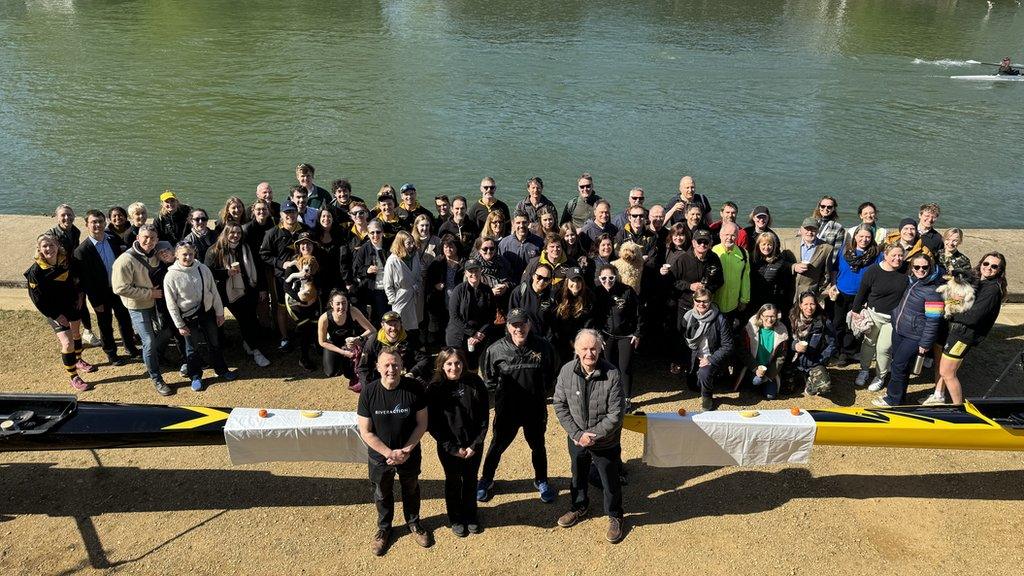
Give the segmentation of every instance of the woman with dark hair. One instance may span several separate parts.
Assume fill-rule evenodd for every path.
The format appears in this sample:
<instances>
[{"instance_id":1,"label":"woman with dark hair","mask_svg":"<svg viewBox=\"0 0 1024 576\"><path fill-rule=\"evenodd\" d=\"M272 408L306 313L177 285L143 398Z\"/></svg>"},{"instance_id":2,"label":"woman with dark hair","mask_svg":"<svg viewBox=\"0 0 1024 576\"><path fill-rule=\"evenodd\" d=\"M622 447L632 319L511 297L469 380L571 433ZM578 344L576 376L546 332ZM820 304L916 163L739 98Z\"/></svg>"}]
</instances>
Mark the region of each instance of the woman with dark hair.
<instances>
[{"instance_id":1,"label":"woman with dark hair","mask_svg":"<svg viewBox=\"0 0 1024 576\"><path fill-rule=\"evenodd\" d=\"M264 238L269 231L276 226L271 214L270 203L264 200L256 200L250 207L252 217L246 224L242 225L243 239L253 255L258 257ZM257 269L257 289L258 293L257 310L257 317L260 321L261 326L272 325L275 314L274 308L279 300L275 292L276 284L273 280L274 276L274 269L261 259L256 263Z\"/></svg>"},{"instance_id":2,"label":"woman with dark hair","mask_svg":"<svg viewBox=\"0 0 1024 576\"><path fill-rule=\"evenodd\" d=\"M686 376L688 387L700 391L702 410L709 411L715 409L713 393L717 378L728 365L734 349L734 340L730 324L726 318L712 301L712 292L704 288L697 288L692 295L692 306L681 318L682 335L689 351L690 363Z\"/></svg>"},{"instance_id":3,"label":"woman with dark hair","mask_svg":"<svg viewBox=\"0 0 1024 576\"><path fill-rule=\"evenodd\" d=\"M604 352L605 359L619 369L625 401L625 412L632 412L632 358L635 350L639 345L644 326L643 308L638 295L633 289L619 280L617 267L607 263L598 270L597 275L600 287L595 290L594 327L601 331L606 341Z\"/></svg>"},{"instance_id":4,"label":"woman with dark hair","mask_svg":"<svg viewBox=\"0 0 1024 576\"><path fill-rule=\"evenodd\" d=\"M806 291L799 295L790 317L791 332L794 352L790 366L794 375L802 380L804 394L810 396L827 394L831 387L831 379L825 365L834 353L835 343L832 328L824 312L818 304L818 295L812 291Z\"/></svg>"},{"instance_id":5,"label":"woman with dark hair","mask_svg":"<svg viewBox=\"0 0 1024 576\"><path fill-rule=\"evenodd\" d=\"M259 367L266 367L270 362L258 348L260 330L257 316L259 260L243 240L242 227L233 221L229 221L222 227L222 232L215 243L207 252L204 262L213 274L221 300L236 319L243 342L244 351L250 355Z\"/></svg>"},{"instance_id":6,"label":"woman with dark hair","mask_svg":"<svg viewBox=\"0 0 1024 576\"><path fill-rule=\"evenodd\" d=\"M580 234L576 226L571 221L562 224L559 229L559 234L563 240L565 254L568 261L568 265L578 267L585 270L589 266L588 257L590 248L589 241L589 237Z\"/></svg>"},{"instance_id":7,"label":"woman with dark hair","mask_svg":"<svg viewBox=\"0 0 1024 576\"><path fill-rule=\"evenodd\" d=\"M742 353L745 359L745 364L737 379L737 387L747 378L754 388L761 390L766 400L772 400L776 398L781 385L781 375L788 348L789 335L780 315L780 311L774 304L764 303L750 319L743 330L744 342Z\"/></svg>"},{"instance_id":8,"label":"woman with dark hair","mask_svg":"<svg viewBox=\"0 0 1024 576\"><path fill-rule=\"evenodd\" d=\"M836 282L831 295L834 296L833 323L836 335L836 345L838 354L836 365L842 367L849 365L857 352L858 346L857 338L847 326L847 316L852 307L864 275L871 265L879 261L880 257L878 246L875 242L872 228L863 224L858 226L842 253L836 260L834 271L836 275Z\"/></svg>"},{"instance_id":9,"label":"woman with dark hair","mask_svg":"<svg viewBox=\"0 0 1024 576\"><path fill-rule=\"evenodd\" d=\"M1007 283L1005 275L1006 259L1004 255L998 252L990 252L982 256L974 270L978 281L975 291L975 302L968 310L951 315L948 336L944 343L943 351L938 370L939 376L935 391L924 401L925 405L946 403L944 390L948 390L953 404L963 404L963 392L957 373L968 352L982 342L990 331L998 316L1007 293Z\"/></svg>"},{"instance_id":10,"label":"woman with dark hair","mask_svg":"<svg viewBox=\"0 0 1024 576\"><path fill-rule=\"evenodd\" d=\"M441 241L440 256L429 265L424 287L425 295L425 311L427 318L425 345L429 347L443 346L445 339L444 335L448 322L449 314L447 308L449 299L453 290L460 283L463 276L462 265L462 259L459 252L459 243L453 238L447 237Z\"/></svg>"},{"instance_id":11,"label":"woman with dark hair","mask_svg":"<svg viewBox=\"0 0 1024 576\"><path fill-rule=\"evenodd\" d=\"M845 241L846 231L838 220L838 201L832 196L824 194L818 202L817 206L812 210L811 217L819 222L817 237L833 247L832 256L833 260L839 254Z\"/></svg>"},{"instance_id":12,"label":"woman with dark hair","mask_svg":"<svg viewBox=\"0 0 1024 576\"><path fill-rule=\"evenodd\" d=\"M535 225L531 225L531 228L539 237L544 238L549 234L559 235L558 220L558 216L557 209L553 206L544 206L537 212L538 216L538 220Z\"/></svg>"},{"instance_id":13,"label":"woman with dark hair","mask_svg":"<svg viewBox=\"0 0 1024 576\"><path fill-rule=\"evenodd\" d=\"M671 274L671 270L676 261L688 252L691 246L691 239L689 230L684 222L678 222L672 225L666 238L665 262L659 268L655 281L665 284L661 292L665 297L665 301L661 303L661 310L649 311L653 316L662 316L664 320L661 326L664 331L664 343L670 347L675 346L679 339L679 334L677 316L674 312L678 310L678 300L681 292L675 285L674 278ZM669 370L671 374L680 374L684 366L677 361L671 361ZM664 314L665 310L671 313Z\"/></svg>"},{"instance_id":14,"label":"woman with dark hair","mask_svg":"<svg viewBox=\"0 0 1024 576\"><path fill-rule=\"evenodd\" d=\"M130 246L134 239L128 240L131 234L132 230L127 211L122 206L114 206L108 210L107 217L108 223L107 228L107 232L117 236L124 242L126 246Z\"/></svg>"},{"instance_id":15,"label":"woman with dark hair","mask_svg":"<svg viewBox=\"0 0 1024 576\"><path fill-rule=\"evenodd\" d=\"M910 373L918 356L924 357L930 350L937 336L945 305L942 296L937 292L938 270L930 256L924 253L918 253L909 259L910 284L892 315L893 335L891 372L886 394L872 400L872 404L879 407L891 407L903 404Z\"/></svg>"},{"instance_id":16,"label":"woman with dark hair","mask_svg":"<svg viewBox=\"0 0 1024 576\"><path fill-rule=\"evenodd\" d=\"M579 331L584 328L594 328L594 296L589 287L585 275L580 268L572 268L567 271L565 284L559 295L558 301L554 309L554 320L552 324L555 348L562 360L568 360L572 358L574 340Z\"/></svg>"},{"instance_id":17,"label":"woman with dark hair","mask_svg":"<svg viewBox=\"0 0 1024 576\"><path fill-rule=\"evenodd\" d=\"M341 253L348 250L347 236L340 225L336 225L335 214L330 210L321 210L311 234L317 245L315 253L320 270L319 274L321 303L326 306L331 291L345 286L342 269L343 262L350 261L350 257Z\"/></svg>"},{"instance_id":18,"label":"woman with dark hair","mask_svg":"<svg viewBox=\"0 0 1024 576\"><path fill-rule=\"evenodd\" d=\"M349 382L348 388L357 393L362 389L355 369L358 364L363 340L375 332L373 326L359 310L350 306L347 296L341 290L333 289L328 299L329 310L320 315L317 324L318 343L323 350L322 357L323 372L326 377L345 376Z\"/></svg>"},{"instance_id":19,"label":"woman with dark hair","mask_svg":"<svg viewBox=\"0 0 1024 576\"><path fill-rule=\"evenodd\" d=\"M861 203L858 207L857 214L862 223L847 228L847 239L852 238L859 225L866 225L871 231L876 244L882 246L889 231L885 228L877 226L878 212L877 208L871 201Z\"/></svg>"},{"instance_id":20,"label":"woman with dark hair","mask_svg":"<svg viewBox=\"0 0 1024 576\"><path fill-rule=\"evenodd\" d=\"M677 222L670 227L665 240L666 263L668 261L671 254L677 252L685 252L690 249L691 239L689 228L683 222Z\"/></svg>"},{"instance_id":21,"label":"woman with dark hair","mask_svg":"<svg viewBox=\"0 0 1024 576\"><path fill-rule=\"evenodd\" d=\"M792 289L794 285L792 270L783 257L778 237L774 232L768 231L749 239L753 244L751 252L750 296L749 309L759 309L763 304L771 303L779 310L779 322L788 323L788 317L793 301Z\"/></svg>"},{"instance_id":22,"label":"woman with dark hair","mask_svg":"<svg viewBox=\"0 0 1024 576\"><path fill-rule=\"evenodd\" d=\"M892 331L891 314L899 303L908 285L906 276L899 271L904 259L904 249L899 245L889 245L884 247L881 260L875 265L870 266L861 279L857 294L851 307L852 319L856 322L867 322L868 326L863 335L860 353L860 368L854 385L861 387L868 384L868 391L878 391L883 387L890 368ZM870 369L873 359L877 366L877 374L869 384Z\"/></svg>"},{"instance_id":23,"label":"woman with dark hair","mask_svg":"<svg viewBox=\"0 0 1024 576\"><path fill-rule=\"evenodd\" d=\"M438 457L445 473L444 489L446 510L453 533L459 537L480 533L481 527L478 516L476 494L478 477L489 420L489 397L483 382L475 372L467 369L467 357L461 349L448 347L441 350L437 358L434 376L427 389L429 423L428 430L436 441Z\"/></svg>"},{"instance_id":24,"label":"woman with dark hair","mask_svg":"<svg viewBox=\"0 0 1024 576\"><path fill-rule=\"evenodd\" d=\"M468 352L467 357L470 368L475 367L479 357L493 339L493 326L496 315L496 308L492 291L483 281L482 266L478 260L470 258L463 265L465 280L453 289L448 303L449 319L446 331L446 344L451 347L460 348Z\"/></svg>"},{"instance_id":25,"label":"woman with dark hair","mask_svg":"<svg viewBox=\"0 0 1024 576\"><path fill-rule=\"evenodd\" d=\"M371 323L378 326L384 313L390 310L384 288L384 266L389 254L384 242L384 228L379 221L373 220L366 226L367 240L353 255L353 272L358 288L360 306L365 308L369 305Z\"/></svg>"},{"instance_id":26,"label":"woman with dark hair","mask_svg":"<svg viewBox=\"0 0 1024 576\"><path fill-rule=\"evenodd\" d=\"M603 266L611 263L616 257L614 246L614 238L608 234L601 234L594 240L592 248L591 259L593 274L592 272L591 284L596 287L600 285L596 277L596 271Z\"/></svg>"},{"instance_id":27,"label":"woman with dark hair","mask_svg":"<svg viewBox=\"0 0 1024 576\"><path fill-rule=\"evenodd\" d=\"M27 281L29 296L36 308L46 319L60 344L62 363L70 379L71 386L78 391L86 391L91 387L80 376L78 372L92 372L97 369L80 358L83 350L80 332L80 305L84 296L78 285L78 280L71 266L71 261L56 236L46 233L37 237L37 244L35 262L24 274Z\"/></svg>"}]
</instances>

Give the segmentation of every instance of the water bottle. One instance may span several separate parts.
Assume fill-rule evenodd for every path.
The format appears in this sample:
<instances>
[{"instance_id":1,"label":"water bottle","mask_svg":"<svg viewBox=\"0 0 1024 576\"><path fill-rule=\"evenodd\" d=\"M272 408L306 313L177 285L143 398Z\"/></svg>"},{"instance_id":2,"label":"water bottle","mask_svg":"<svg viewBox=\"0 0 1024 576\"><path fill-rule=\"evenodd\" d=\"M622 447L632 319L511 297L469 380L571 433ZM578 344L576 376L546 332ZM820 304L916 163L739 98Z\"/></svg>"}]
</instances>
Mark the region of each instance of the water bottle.
<instances>
[{"instance_id":1,"label":"water bottle","mask_svg":"<svg viewBox=\"0 0 1024 576\"><path fill-rule=\"evenodd\" d=\"M925 354L919 353L916 356L911 372L915 376L919 376L923 368L925 358Z\"/></svg>"}]
</instances>

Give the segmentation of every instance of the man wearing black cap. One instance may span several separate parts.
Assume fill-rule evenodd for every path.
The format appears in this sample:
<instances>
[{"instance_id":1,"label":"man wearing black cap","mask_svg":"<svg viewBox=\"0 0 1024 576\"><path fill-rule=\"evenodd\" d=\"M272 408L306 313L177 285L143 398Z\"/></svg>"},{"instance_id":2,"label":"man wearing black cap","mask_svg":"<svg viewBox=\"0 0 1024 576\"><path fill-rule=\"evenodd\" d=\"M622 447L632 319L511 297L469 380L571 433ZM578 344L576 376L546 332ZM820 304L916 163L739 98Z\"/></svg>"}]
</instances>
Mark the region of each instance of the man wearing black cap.
<instances>
[{"instance_id":1,"label":"man wearing black cap","mask_svg":"<svg viewBox=\"0 0 1024 576\"><path fill-rule=\"evenodd\" d=\"M285 293L284 279L290 274L285 269L285 264L294 259L295 255L292 247L298 234L308 228L298 220L298 207L290 198L281 206L281 221L279 225L266 233L263 243L260 248L260 257L267 266L273 269L277 308L276 318L281 339L279 349L284 350L289 349L290 345L288 338L288 316L284 298Z\"/></svg>"},{"instance_id":2,"label":"man wearing black cap","mask_svg":"<svg viewBox=\"0 0 1024 576\"><path fill-rule=\"evenodd\" d=\"M430 378L430 360L415 334L409 334L402 326L400 313L393 311L388 311L382 315L381 327L376 334L369 337L361 353L360 360L357 370L360 382L367 382L374 377L374 372L379 354L383 349L391 348L397 351L403 359L404 375L414 379L421 383L425 383Z\"/></svg>"},{"instance_id":3,"label":"man wearing black cap","mask_svg":"<svg viewBox=\"0 0 1024 576\"><path fill-rule=\"evenodd\" d=\"M509 446L521 427L532 454L532 462L535 474L534 482L544 503L554 502L557 492L549 486L544 438L548 414L546 402L548 391L553 387L556 371L555 352L550 342L531 332L531 326L528 312L520 308L512 308L507 317L507 335L487 348L482 361L485 382L489 389L496 391L493 433L484 461L477 490L477 501L489 501L493 495L495 474L502 454Z\"/></svg>"},{"instance_id":4,"label":"man wearing black cap","mask_svg":"<svg viewBox=\"0 0 1024 576\"><path fill-rule=\"evenodd\" d=\"M771 227L772 221L769 209L765 206L759 205L752 210L749 219L749 225L744 230L749 245L740 245L745 248L752 251L756 248L757 238L761 233L772 233L775 237L776 245L781 247L780 239Z\"/></svg>"},{"instance_id":5,"label":"man wearing black cap","mask_svg":"<svg viewBox=\"0 0 1024 576\"><path fill-rule=\"evenodd\" d=\"M428 216L432 224L434 222L432 213L427 209L418 203L417 196L417 190L414 184L410 183L406 183L401 186L400 191L401 201L397 209L398 217L402 221L404 230L411 230L414 224L416 217L422 214Z\"/></svg>"},{"instance_id":6,"label":"man wearing black cap","mask_svg":"<svg viewBox=\"0 0 1024 576\"><path fill-rule=\"evenodd\" d=\"M707 229L698 228L694 233L690 249L671 263L670 272L676 290L679 294L677 309L677 327L680 333L684 333L686 323L684 319L685 314L693 308L693 295L696 290L703 288L713 293L724 284L723 267L718 255L712 251L712 235ZM685 344L682 348L684 356L682 365L688 365L689 349Z\"/></svg>"},{"instance_id":7,"label":"man wearing black cap","mask_svg":"<svg viewBox=\"0 0 1024 576\"><path fill-rule=\"evenodd\" d=\"M795 280L795 296L799 297L803 292L812 291L821 296L829 280L828 264L832 251L832 246L824 242L817 236L819 225L815 218L808 217L804 219L798 236L785 242L782 256L791 267Z\"/></svg>"}]
</instances>

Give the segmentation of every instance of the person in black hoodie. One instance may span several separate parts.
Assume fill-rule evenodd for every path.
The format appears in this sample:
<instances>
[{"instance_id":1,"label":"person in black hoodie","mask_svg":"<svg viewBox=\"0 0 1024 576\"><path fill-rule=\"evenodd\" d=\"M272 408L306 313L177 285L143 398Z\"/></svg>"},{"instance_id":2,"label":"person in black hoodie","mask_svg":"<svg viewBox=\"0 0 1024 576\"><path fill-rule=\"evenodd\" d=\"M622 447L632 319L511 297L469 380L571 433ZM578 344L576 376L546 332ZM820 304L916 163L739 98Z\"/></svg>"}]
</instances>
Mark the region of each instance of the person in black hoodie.
<instances>
[{"instance_id":1,"label":"person in black hoodie","mask_svg":"<svg viewBox=\"0 0 1024 576\"><path fill-rule=\"evenodd\" d=\"M496 307L491 289L482 282L482 267L478 259L470 258L463 265L465 280L453 289L448 301L449 320L446 329L446 342L448 346L461 348L467 351L471 368L475 367L480 355L493 338L491 334L496 316Z\"/></svg>"},{"instance_id":2,"label":"person in black hoodie","mask_svg":"<svg viewBox=\"0 0 1024 576\"><path fill-rule=\"evenodd\" d=\"M610 263L601 267L596 275L601 286L595 290L595 317L594 326L600 331L607 342L604 348L604 358L620 371L626 413L632 411L631 398L632 355L640 343L640 337L644 328L644 313L642 304L637 294L631 287L619 281L617 268Z\"/></svg>"},{"instance_id":3,"label":"person in black hoodie","mask_svg":"<svg viewBox=\"0 0 1024 576\"><path fill-rule=\"evenodd\" d=\"M557 492L549 486L546 451L544 438L548 415L546 398L553 387L557 370L554 350L549 341L531 332L529 314L524 309L511 309L507 317L507 335L487 348L482 361L482 369L488 388L495 391L494 433L485 458L476 496L478 501L490 501L494 491L494 477L502 455L514 439L519 429L523 428L524 436L531 450L535 484L543 503L553 502Z\"/></svg>"},{"instance_id":4,"label":"person in black hoodie","mask_svg":"<svg viewBox=\"0 0 1024 576\"><path fill-rule=\"evenodd\" d=\"M524 281L512 290L508 308L523 308L530 316L532 331L536 334L551 339L552 317L555 306L559 299L560 291L552 287L553 270L548 264L539 264L535 270L532 277Z\"/></svg>"},{"instance_id":5,"label":"person in black hoodie","mask_svg":"<svg viewBox=\"0 0 1024 576\"><path fill-rule=\"evenodd\" d=\"M428 431L436 441L438 457L445 473L444 489L446 509L453 533L460 538L470 533L476 534L482 531L477 512L476 487L489 420L489 396L479 375L466 370L466 354L458 348L445 348L438 354L433 380L427 389L428 409Z\"/></svg>"},{"instance_id":6,"label":"person in black hoodie","mask_svg":"<svg viewBox=\"0 0 1024 576\"><path fill-rule=\"evenodd\" d=\"M25 273L30 299L52 328L60 344L63 365L70 378L70 384L75 390L84 391L91 387L79 376L78 371L91 372L96 369L81 359L82 343L79 331L80 326L79 311L83 297L78 285L78 280L73 271L71 262L56 236L47 233L37 237L37 250L35 262Z\"/></svg>"},{"instance_id":7,"label":"person in black hoodie","mask_svg":"<svg viewBox=\"0 0 1024 576\"><path fill-rule=\"evenodd\" d=\"M1007 293L1005 276L1006 262L1005 256L998 252L989 252L982 257L974 270L979 280L975 289L975 300L973 305L965 311L954 314L950 318L949 334L944 344L942 356L938 367L939 375L934 394L924 401L925 405L945 403L944 389L948 390L953 404L963 404L963 392L957 373L968 352L982 342L990 331L998 316Z\"/></svg>"},{"instance_id":8,"label":"person in black hoodie","mask_svg":"<svg viewBox=\"0 0 1024 576\"><path fill-rule=\"evenodd\" d=\"M389 255L388 246L385 240L385 232L382 224L378 219L369 223L367 227L368 240L353 254L353 275L356 282L360 303L364 309L368 304L369 308L368 316L372 324L379 324L383 314L391 309L384 288L384 267Z\"/></svg>"}]
</instances>

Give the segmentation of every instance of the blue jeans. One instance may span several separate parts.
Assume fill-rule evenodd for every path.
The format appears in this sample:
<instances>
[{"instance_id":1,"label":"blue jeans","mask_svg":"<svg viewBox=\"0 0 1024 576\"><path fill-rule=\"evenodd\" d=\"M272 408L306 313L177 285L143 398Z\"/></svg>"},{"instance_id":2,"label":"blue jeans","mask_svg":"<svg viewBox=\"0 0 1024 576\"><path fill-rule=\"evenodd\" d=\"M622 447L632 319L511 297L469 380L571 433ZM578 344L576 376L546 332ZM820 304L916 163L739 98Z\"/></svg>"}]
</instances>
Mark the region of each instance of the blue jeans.
<instances>
[{"instance_id":1,"label":"blue jeans","mask_svg":"<svg viewBox=\"0 0 1024 576\"><path fill-rule=\"evenodd\" d=\"M886 400L892 405L899 405L903 403L903 399L908 385L909 373L916 359L920 342L917 338L903 336L894 331L893 334L891 351L892 359L890 366L890 376L887 388Z\"/></svg>"},{"instance_id":2,"label":"blue jeans","mask_svg":"<svg viewBox=\"0 0 1024 576\"><path fill-rule=\"evenodd\" d=\"M156 382L162 381L160 369L160 354L166 346L171 336L169 331L159 326L156 307L139 310L128 309L134 331L139 335L142 342L142 356L150 379Z\"/></svg>"}]
</instances>

